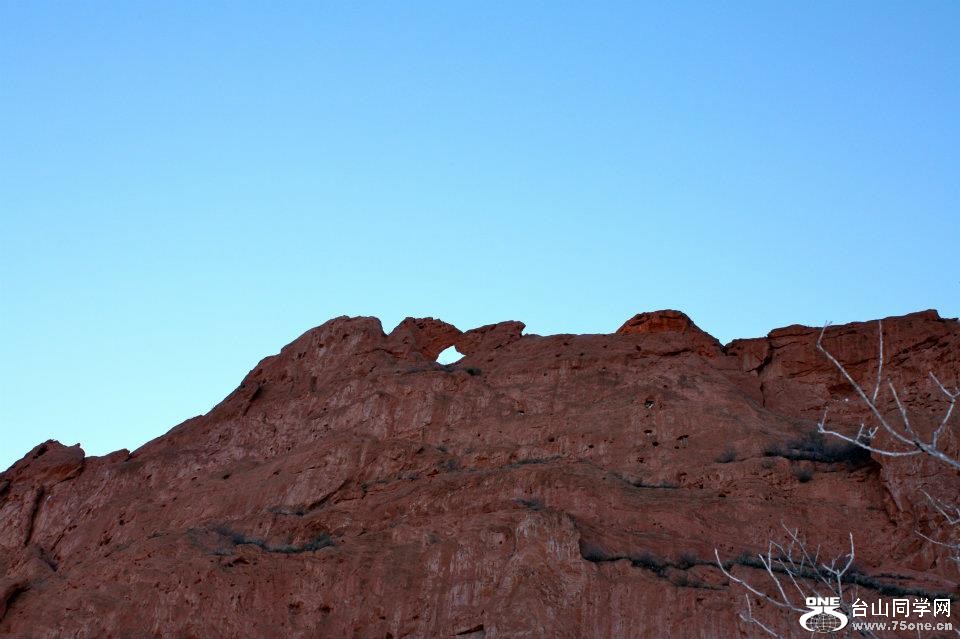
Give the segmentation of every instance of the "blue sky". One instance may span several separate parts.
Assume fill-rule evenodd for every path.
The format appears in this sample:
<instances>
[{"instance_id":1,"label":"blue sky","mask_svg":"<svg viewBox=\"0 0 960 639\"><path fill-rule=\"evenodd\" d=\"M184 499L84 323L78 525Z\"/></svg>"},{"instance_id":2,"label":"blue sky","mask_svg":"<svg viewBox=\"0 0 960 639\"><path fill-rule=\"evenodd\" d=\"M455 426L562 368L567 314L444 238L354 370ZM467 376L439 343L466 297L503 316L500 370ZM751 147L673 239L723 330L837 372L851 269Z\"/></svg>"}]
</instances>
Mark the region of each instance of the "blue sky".
<instances>
[{"instance_id":1,"label":"blue sky","mask_svg":"<svg viewBox=\"0 0 960 639\"><path fill-rule=\"evenodd\" d=\"M0 22L0 469L46 438L82 444L90 455L137 446L220 401L255 363L311 327L339 314L379 316L388 330L405 316L438 316L464 329L509 318L526 321L528 333L611 332L636 311L678 307L723 342L788 324L867 319L933 307L950 317L960 315L960 279L956 256L960 231L960 4L954 2L670 3L459 2L415 3L53 3L1 0Z\"/></svg>"}]
</instances>

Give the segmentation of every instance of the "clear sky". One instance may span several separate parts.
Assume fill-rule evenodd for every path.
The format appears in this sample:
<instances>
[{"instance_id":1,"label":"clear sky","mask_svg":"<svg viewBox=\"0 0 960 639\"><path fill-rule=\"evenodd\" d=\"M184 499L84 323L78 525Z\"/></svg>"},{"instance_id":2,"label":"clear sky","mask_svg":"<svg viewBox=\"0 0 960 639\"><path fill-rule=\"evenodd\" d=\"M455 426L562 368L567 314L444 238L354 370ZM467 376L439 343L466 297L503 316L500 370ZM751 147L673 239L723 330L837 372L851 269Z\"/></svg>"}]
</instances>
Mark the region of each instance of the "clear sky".
<instances>
[{"instance_id":1,"label":"clear sky","mask_svg":"<svg viewBox=\"0 0 960 639\"><path fill-rule=\"evenodd\" d=\"M0 469L48 437L83 445L89 455L138 446L188 417L205 412L236 386L259 359L334 315L376 315L388 331L406 315L440 317L464 329L501 320L521 319L532 333L611 332L637 311L678 307L721 340L764 334L783 324L866 319L934 307L952 318L960 313L960 2L567 3L563 2L171 2L53 3L0 0Z\"/></svg>"}]
</instances>

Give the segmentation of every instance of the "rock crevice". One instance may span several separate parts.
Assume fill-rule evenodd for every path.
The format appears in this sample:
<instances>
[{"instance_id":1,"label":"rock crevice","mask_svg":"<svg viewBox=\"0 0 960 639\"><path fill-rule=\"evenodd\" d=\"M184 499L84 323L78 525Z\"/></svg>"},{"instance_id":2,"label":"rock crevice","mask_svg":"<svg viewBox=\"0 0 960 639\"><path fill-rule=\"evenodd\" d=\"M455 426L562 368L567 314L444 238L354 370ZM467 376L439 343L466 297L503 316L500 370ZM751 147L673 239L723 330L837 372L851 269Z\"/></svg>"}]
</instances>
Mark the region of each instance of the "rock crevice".
<instances>
[{"instance_id":1,"label":"rock crevice","mask_svg":"<svg viewBox=\"0 0 960 639\"><path fill-rule=\"evenodd\" d=\"M672 636L741 636L740 592L729 586L708 558L760 553L786 524L823 548L844 550L855 532L860 587L902 592L955 594L959 574L945 551L915 535L930 515L924 492L941 498L960 494L960 477L918 457L881 459L819 439L812 432L825 407L836 429L854 429L870 416L815 345L820 328L793 326L722 346L679 310L637 314L612 335L528 335L520 321L502 322L464 331L435 318L407 318L387 335L376 318L336 318L307 332L254 367L231 394L205 415L190 419L136 451L95 458L53 441L42 444L0 475L0 636L85 636L430 637L434 636L567 637ZM927 375L932 372L949 387L960 385L960 324L926 311L883 320L886 372L922 431L934 426L944 406ZM858 381L877 375L877 322L830 326L824 342ZM435 358L450 345L465 355L456 365L440 366ZM954 421L946 445L957 451L960 428ZM881 408L895 417L896 406L884 396ZM795 618L782 619L783 633L794 630ZM713 610L710 616L690 616L693 609Z\"/></svg>"}]
</instances>

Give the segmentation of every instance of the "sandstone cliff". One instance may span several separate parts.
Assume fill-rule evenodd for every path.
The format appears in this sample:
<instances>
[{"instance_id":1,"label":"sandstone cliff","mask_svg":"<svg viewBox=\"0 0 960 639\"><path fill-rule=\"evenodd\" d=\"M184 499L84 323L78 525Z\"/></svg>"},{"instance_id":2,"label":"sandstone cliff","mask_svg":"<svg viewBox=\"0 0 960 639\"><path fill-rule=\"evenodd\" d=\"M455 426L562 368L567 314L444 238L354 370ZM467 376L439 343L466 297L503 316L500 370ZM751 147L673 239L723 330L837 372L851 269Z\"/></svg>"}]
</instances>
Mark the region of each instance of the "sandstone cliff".
<instances>
[{"instance_id":1,"label":"sandstone cliff","mask_svg":"<svg viewBox=\"0 0 960 639\"><path fill-rule=\"evenodd\" d=\"M376 318L337 318L311 330L253 368L237 389L207 414L184 422L138 450L94 457L51 440L40 445L0 476L0 636L35 637L735 637L757 634L737 618L744 592L728 583L713 564L714 548L742 574L762 582L763 574L735 558L762 550L787 524L825 548L844 549L853 531L863 588L957 594L958 569L943 550L916 535L944 538L919 491L946 497L960 495L959 474L917 457L890 459L844 451L827 456L811 432L825 405L840 428L866 417L852 390L814 347L820 329L792 326L723 346L678 311L639 314L611 335L524 335L521 322L507 322L463 332L437 319L407 319L387 336ZM926 374L931 370L948 386L960 386L960 323L929 311L884 320L887 371L923 430L942 414L945 402ZM865 384L877 366L877 325L873 322L831 327L825 344ZM437 353L453 344L466 356L454 365L436 364ZM800 631L788 614L778 618L784 632ZM945 445L957 450L957 423Z\"/></svg>"}]
</instances>

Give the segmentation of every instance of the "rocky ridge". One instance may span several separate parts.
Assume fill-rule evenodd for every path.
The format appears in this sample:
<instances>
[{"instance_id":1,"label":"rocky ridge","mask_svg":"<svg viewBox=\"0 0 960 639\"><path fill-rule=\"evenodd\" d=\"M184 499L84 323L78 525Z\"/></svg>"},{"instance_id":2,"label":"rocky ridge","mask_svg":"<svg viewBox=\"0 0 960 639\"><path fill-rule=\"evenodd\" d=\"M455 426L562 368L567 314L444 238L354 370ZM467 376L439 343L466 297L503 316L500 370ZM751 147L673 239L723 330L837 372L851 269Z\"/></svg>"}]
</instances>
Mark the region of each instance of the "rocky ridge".
<instances>
[{"instance_id":1,"label":"rocky ridge","mask_svg":"<svg viewBox=\"0 0 960 639\"><path fill-rule=\"evenodd\" d=\"M610 335L527 335L521 322L504 322L463 332L441 320L408 318L387 335L376 318L337 318L307 332L257 365L231 394L207 414L186 421L136 451L87 458L80 447L45 441L0 476L0 637L754 637L756 631L738 619L744 592L728 583L713 563L714 548L742 575L761 581L763 574L738 558L763 550L769 538L782 538L782 525L799 528L821 547L843 549L852 530L864 592L958 593L958 570L942 549L916 534L943 540L951 531L938 525L921 491L947 498L960 494L959 474L920 457L886 458L831 447L810 434L826 406L832 424L848 429L867 417L852 390L814 347L821 329L794 325L723 346L677 310L638 314ZM947 404L927 376L932 371L949 387L960 386L960 322L926 311L884 320L885 368L921 430L931 428ZM830 327L824 343L866 385L877 372L877 322ZM453 344L465 356L453 365L437 364L436 355ZM798 629L793 618L767 611L788 636ZM960 428L955 423L945 445L956 452ZM884 410L894 416L893 400L883 399Z\"/></svg>"}]
</instances>

